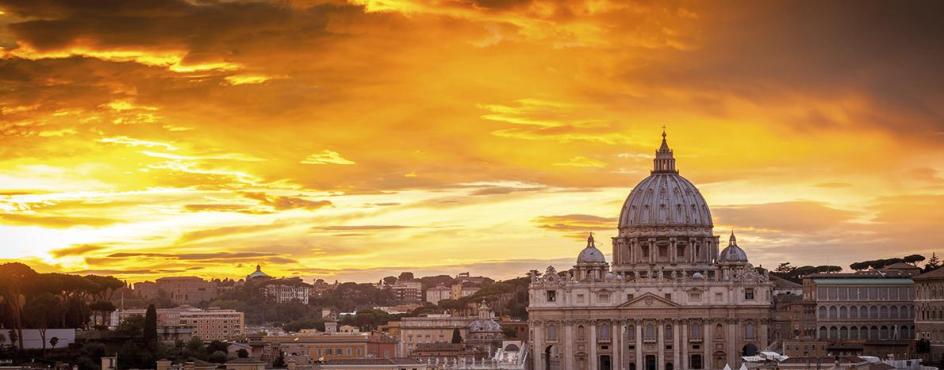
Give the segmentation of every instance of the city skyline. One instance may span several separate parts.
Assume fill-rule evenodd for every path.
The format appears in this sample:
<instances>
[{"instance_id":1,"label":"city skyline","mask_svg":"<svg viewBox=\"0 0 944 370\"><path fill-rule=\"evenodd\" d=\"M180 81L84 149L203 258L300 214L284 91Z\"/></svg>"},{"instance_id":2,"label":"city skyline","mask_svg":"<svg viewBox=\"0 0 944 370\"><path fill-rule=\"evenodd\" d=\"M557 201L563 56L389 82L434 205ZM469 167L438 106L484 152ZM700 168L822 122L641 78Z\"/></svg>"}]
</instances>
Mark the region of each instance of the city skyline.
<instances>
[{"instance_id":1,"label":"city skyline","mask_svg":"<svg viewBox=\"0 0 944 370\"><path fill-rule=\"evenodd\" d=\"M936 252L944 242L939 226L944 216L944 78L934 66L944 65L944 30L927 3L886 4L871 2L852 9L833 3L659 3L484 1L369 1L197 2L175 1L86 9L70 3L0 1L0 195L0 262L23 261L39 271L107 274L131 281L151 280L166 275L243 278L259 264L269 275L367 282L408 270L421 275L467 272L505 280L548 265L569 269L590 231L609 261L619 211L632 186L648 175L664 128L681 173L702 191L723 241L732 229L754 264L772 268L781 263L847 266L856 261Z\"/></svg>"}]
</instances>

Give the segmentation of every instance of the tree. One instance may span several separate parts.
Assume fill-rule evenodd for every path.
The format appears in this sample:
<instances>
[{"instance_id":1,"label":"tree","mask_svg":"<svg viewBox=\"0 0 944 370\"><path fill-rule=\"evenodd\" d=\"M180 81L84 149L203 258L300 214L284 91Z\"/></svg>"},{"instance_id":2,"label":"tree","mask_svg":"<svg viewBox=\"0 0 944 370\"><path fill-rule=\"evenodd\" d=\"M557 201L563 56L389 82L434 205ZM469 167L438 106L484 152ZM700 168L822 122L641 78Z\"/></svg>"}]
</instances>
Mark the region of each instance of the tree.
<instances>
[{"instance_id":1,"label":"tree","mask_svg":"<svg viewBox=\"0 0 944 370\"><path fill-rule=\"evenodd\" d=\"M21 263L16 262L0 265L0 297L4 303L9 307L12 315L12 321L13 329L17 330L16 337L17 347L21 350L23 349L22 320L22 309L25 304L25 298L24 293L31 282L33 282L38 274L28 266Z\"/></svg>"},{"instance_id":2,"label":"tree","mask_svg":"<svg viewBox=\"0 0 944 370\"><path fill-rule=\"evenodd\" d=\"M927 261L924 268L924 272L928 272L936 269L940 267L941 263L939 259L936 255L936 253L932 253L932 254L931 258Z\"/></svg>"},{"instance_id":3,"label":"tree","mask_svg":"<svg viewBox=\"0 0 944 370\"><path fill-rule=\"evenodd\" d=\"M213 352L209 355L208 360L209 362L218 363L225 363L227 359L227 355L226 352L217 350Z\"/></svg>"},{"instance_id":4,"label":"tree","mask_svg":"<svg viewBox=\"0 0 944 370\"><path fill-rule=\"evenodd\" d=\"M283 368L287 367L285 362L284 353L285 352L279 351L279 353L275 360L273 362L272 366L275 368Z\"/></svg>"},{"instance_id":5,"label":"tree","mask_svg":"<svg viewBox=\"0 0 944 370\"><path fill-rule=\"evenodd\" d=\"M460 332L458 328L454 328L452 335L451 343L456 344L462 343L462 338L460 334Z\"/></svg>"},{"instance_id":6,"label":"tree","mask_svg":"<svg viewBox=\"0 0 944 370\"><path fill-rule=\"evenodd\" d=\"M403 272L399 275L398 280L399 281L406 281L413 280L414 278L414 274L411 272Z\"/></svg>"},{"instance_id":7,"label":"tree","mask_svg":"<svg viewBox=\"0 0 944 370\"><path fill-rule=\"evenodd\" d=\"M850 269L857 271L860 271L865 270L869 268L869 264L866 262L856 262L849 265Z\"/></svg>"},{"instance_id":8,"label":"tree","mask_svg":"<svg viewBox=\"0 0 944 370\"><path fill-rule=\"evenodd\" d=\"M26 317L28 325L38 330L42 344L42 352L45 353L46 347L46 333L51 324L55 325L59 322L61 306L58 297L49 293L42 293L28 302L24 307L25 311L30 313Z\"/></svg>"},{"instance_id":9,"label":"tree","mask_svg":"<svg viewBox=\"0 0 944 370\"><path fill-rule=\"evenodd\" d=\"M59 339L57 336L53 336L49 341L49 342L51 345L53 350L55 350L55 348L59 341Z\"/></svg>"},{"instance_id":10,"label":"tree","mask_svg":"<svg viewBox=\"0 0 944 370\"><path fill-rule=\"evenodd\" d=\"M152 304L147 307L143 328L143 338L144 342L147 346L152 347L156 344L157 340L157 318L156 307Z\"/></svg>"},{"instance_id":11,"label":"tree","mask_svg":"<svg viewBox=\"0 0 944 370\"><path fill-rule=\"evenodd\" d=\"M385 285L392 285L396 283L397 281L397 277L393 276L386 276L388 277L384 277L382 281L383 281Z\"/></svg>"},{"instance_id":12,"label":"tree","mask_svg":"<svg viewBox=\"0 0 944 370\"><path fill-rule=\"evenodd\" d=\"M792 266L791 266L790 262L784 262L779 264L777 268L773 271L776 273L781 274L788 274L796 270L796 267Z\"/></svg>"},{"instance_id":13,"label":"tree","mask_svg":"<svg viewBox=\"0 0 944 370\"><path fill-rule=\"evenodd\" d=\"M921 255L917 254L914 254L903 257L902 259L904 262L909 263L916 266L916 263L925 260L925 257Z\"/></svg>"},{"instance_id":14,"label":"tree","mask_svg":"<svg viewBox=\"0 0 944 370\"><path fill-rule=\"evenodd\" d=\"M138 315L131 315L120 322L116 329L116 332L122 335L133 337L141 337L143 334L145 317Z\"/></svg>"}]
</instances>

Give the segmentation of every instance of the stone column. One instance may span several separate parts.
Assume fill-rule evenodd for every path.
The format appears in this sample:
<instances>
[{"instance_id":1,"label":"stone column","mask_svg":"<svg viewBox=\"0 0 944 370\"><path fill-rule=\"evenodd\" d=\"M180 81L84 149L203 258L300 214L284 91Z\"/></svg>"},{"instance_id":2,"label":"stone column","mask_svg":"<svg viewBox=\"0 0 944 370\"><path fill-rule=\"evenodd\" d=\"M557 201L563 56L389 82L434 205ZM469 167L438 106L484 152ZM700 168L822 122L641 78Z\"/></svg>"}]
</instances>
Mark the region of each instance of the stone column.
<instances>
[{"instance_id":1,"label":"stone column","mask_svg":"<svg viewBox=\"0 0 944 370\"><path fill-rule=\"evenodd\" d=\"M597 345L597 322L591 321L588 325L590 334L588 346L589 346L588 370L597 370L597 351L596 353Z\"/></svg>"},{"instance_id":2,"label":"stone column","mask_svg":"<svg viewBox=\"0 0 944 370\"><path fill-rule=\"evenodd\" d=\"M686 370L689 368L689 364L688 347L689 347L688 340L689 331L688 326L688 321L681 321L680 336L680 346L679 351L681 355L681 363L676 364L677 368L682 370Z\"/></svg>"},{"instance_id":3,"label":"stone column","mask_svg":"<svg viewBox=\"0 0 944 370\"><path fill-rule=\"evenodd\" d=\"M681 350L680 347L681 337L680 328L681 322L673 322L673 364L675 369L684 369L681 365L680 358L680 354Z\"/></svg>"},{"instance_id":4,"label":"stone column","mask_svg":"<svg viewBox=\"0 0 944 370\"><path fill-rule=\"evenodd\" d=\"M611 330L611 346L612 350L611 363L611 368L619 370L622 369L622 365L621 361L622 355L622 330L623 325L622 321L617 321L612 323Z\"/></svg>"},{"instance_id":5,"label":"stone column","mask_svg":"<svg viewBox=\"0 0 944 370\"><path fill-rule=\"evenodd\" d=\"M671 263L677 263L677 246L675 238L670 238L670 246L669 251L670 255L670 259L669 259Z\"/></svg>"},{"instance_id":6,"label":"stone column","mask_svg":"<svg viewBox=\"0 0 944 370\"><path fill-rule=\"evenodd\" d=\"M742 330L740 321L736 322L726 322L727 336L726 341L727 343L726 348L727 361L732 367L739 367L739 360L740 349L736 344L740 341L736 340L741 337Z\"/></svg>"},{"instance_id":7,"label":"stone column","mask_svg":"<svg viewBox=\"0 0 944 370\"><path fill-rule=\"evenodd\" d=\"M661 321L657 321L657 351L657 370L664 370L665 368L664 347L665 343L664 338L664 322L660 320Z\"/></svg>"},{"instance_id":8,"label":"stone column","mask_svg":"<svg viewBox=\"0 0 944 370\"><path fill-rule=\"evenodd\" d=\"M643 322L639 320L635 320L635 336L636 358L636 366L637 370L643 370L643 361L642 348L644 347L643 343L642 330Z\"/></svg>"},{"instance_id":9,"label":"stone column","mask_svg":"<svg viewBox=\"0 0 944 370\"><path fill-rule=\"evenodd\" d=\"M571 321L567 322L563 340L560 342L561 356L560 362L564 368L571 369L575 368L574 359L575 350L574 323Z\"/></svg>"},{"instance_id":10,"label":"stone column","mask_svg":"<svg viewBox=\"0 0 944 370\"><path fill-rule=\"evenodd\" d=\"M705 369L713 369L714 364L713 359L714 348L713 337L714 339L713 327L710 321L706 320L703 325L704 325L703 336L704 350L703 361Z\"/></svg>"},{"instance_id":11,"label":"stone column","mask_svg":"<svg viewBox=\"0 0 944 370\"><path fill-rule=\"evenodd\" d=\"M534 354L533 359L534 369L544 369L544 353L545 349L544 346L544 342L545 336L543 328L543 323L538 325L534 325L534 333L533 331L534 339L532 337Z\"/></svg>"}]
</instances>

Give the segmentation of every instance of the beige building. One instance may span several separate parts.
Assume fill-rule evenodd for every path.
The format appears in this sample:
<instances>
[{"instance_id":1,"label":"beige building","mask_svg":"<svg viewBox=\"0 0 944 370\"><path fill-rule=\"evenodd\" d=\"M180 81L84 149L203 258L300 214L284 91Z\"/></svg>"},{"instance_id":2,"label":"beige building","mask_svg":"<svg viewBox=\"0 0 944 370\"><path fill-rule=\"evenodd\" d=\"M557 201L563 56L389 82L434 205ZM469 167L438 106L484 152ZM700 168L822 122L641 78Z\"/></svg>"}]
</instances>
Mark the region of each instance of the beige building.
<instances>
[{"instance_id":1,"label":"beige building","mask_svg":"<svg viewBox=\"0 0 944 370\"><path fill-rule=\"evenodd\" d=\"M404 281L399 281L389 286L397 300L401 303L418 303L422 302L422 283L417 280L408 280Z\"/></svg>"},{"instance_id":2,"label":"beige building","mask_svg":"<svg viewBox=\"0 0 944 370\"><path fill-rule=\"evenodd\" d=\"M272 300L278 303L297 302L305 304L309 304L309 298L311 294L311 285L305 283L299 278L286 278L284 279L275 279L266 281L264 290L267 297Z\"/></svg>"},{"instance_id":3,"label":"beige building","mask_svg":"<svg viewBox=\"0 0 944 370\"><path fill-rule=\"evenodd\" d=\"M877 356L885 356L892 354L902 357L913 353L913 340L915 336L914 288L911 276L906 274L872 273L838 273L810 275L804 279L804 297L816 302L816 339L830 342L831 351L854 351L861 354Z\"/></svg>"},{"instance_id":4,"label":"beige building","mask_svg":"<svg viewBox=\"0 0 944 370\"><path fill-rule=\"evenodd\" d=\"M914 304L916 309L915 324L916 335L917 339L925 341L930 345L930 361L935 362L944 360L944 268L939 268L912 278L915 285L915 300Z\"/></svg>"},{"instance_id":5,"label":"beige building","mask_svg":"<svg viewBox=\"0 0 944 370\"><path fill-rule=\"evenodd\" d=\"M190 276L192 277L168 277L156 279L154 282L140 282L134 284L134 293L139 297L148 300L155 299L163 296L169 299L174 303L180 305L196 305L202 302L210 301L216 298L219 292L216 284L202 279L202 278Z\"/></svg>"},{"instance_id":6,"label":"beige building","mask_svg":"<svg viewBox=\"0 0 944 370\"><path fill-rule=\"evenodd\" d=\"M204 310L197 308L184 306L175 308L157 309L157 323L159 328L159 333L177 334L186 332L188 336L199 337L205 341L235 339L243 336L245 332L244 313L229 309L216 309ZM145 309L129 309L125 310L117 310L112 313L112 322L117 324L129 317L134 315L143 316L147 313ZM189 332L182 328L190 328Z\"/></svg>"},{"instance_id":7,"label":"beige building","mask_svg":"<svg viewBox=\"0 0 944 370\"><path fill-rule=\"evenodd\" d=\"M458 329L461 337L465 340L468 336L468 328L471 323L477 317L454 317L446 315L430 315L419 317L405 317L400 320L398 329L399 339L399 353L404 356L409 356L412 351L421 343L447 343L451 341L454 329Z\"/></svg>"},{"instance_id":8,"label":"beige building","mask_svg":"<svg viewBox=\"0 0 944 370\"><path fill-rule=\"evenodd\" d=\"M426 290L425 295L425 301L434 304L438 304L442 300L451 299L452 289L448 287L441 285L437 285L439 286L432 287Z\"/></svg>"},{"instance_id":9,"label":"beige building","mask_svg":"<svg viewBox=\"0 0 944 370\"><path fill-rule=\"evenodd\" d=\"M320 364L315 365L313 370L385 370L433 370L434 366L426 364L414 359L404 358L399 358L395 359L346 359L330 360Z\"/></svg>"},{"instance_id":10,"label":"beige building","mask_svg":"<svg viewBox=\"0 0 944 370\"><path fill-rule=\"evenodd\" d=\"M696 187L678 174L672 150L667 145L663 132L663 141L655 156L653 172L633 189L623 206L617 226L617 236L612 239L612 266L596 246L592 234L572 271L558 272L550 266L542 276L533 271L530 287L529 319L534 369L616 370L722 369L726 364L738 369L743 355L753 355L767 346L772 284L766 274L756 271L732 234L725 249L719 251L719 238L713 234L713 224L708 205Z\"/></svg>"},{"instance_id":11,"label":"beige building","mask_svg":"<svg viewBox=\"0 0 944 370\"><path fill-rule=\"evenodd\" d=\"M284 353L287 359L301 357L307 362L313 363L320 360L354 359L371 358L384 359L397 357L396 339L387 335L376 333L336 333L332 334L320 333L322 334L302 335L270 336L261 337L261 341L265 344L267 353L263 358L276 358L279 352ZM297 359L295 363L302 363Z\"/></svg>"}]
</instances>

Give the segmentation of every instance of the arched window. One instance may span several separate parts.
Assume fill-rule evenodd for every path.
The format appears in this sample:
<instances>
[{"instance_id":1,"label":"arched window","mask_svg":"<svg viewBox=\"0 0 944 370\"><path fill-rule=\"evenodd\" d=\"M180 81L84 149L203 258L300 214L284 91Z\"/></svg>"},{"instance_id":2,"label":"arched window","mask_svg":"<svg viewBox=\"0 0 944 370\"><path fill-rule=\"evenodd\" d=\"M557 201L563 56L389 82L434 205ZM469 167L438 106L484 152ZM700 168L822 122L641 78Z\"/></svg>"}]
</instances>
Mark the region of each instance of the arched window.
<instances>
[{"instance_id":1,"label":"arched window","mask_svg":"<svg viewBox=\"0 0 944 370\"><path fill-rule=\"evenodd\" d=\"M723 325L719 323L715 327L715 338L723 338L724 336L724 329Z\"/></svg>"},{"instance_id":2,"label":"arched window","mask_svg":"<svg viewBox=\"0 0 944 370\"><path fill-rule=\"evenodd\" d=\"M829 338L832 339L838 339L839 332L837 327L833 326L831 326L829 330Z\"/></svg>"},{"instance_id":3,"label":"arched window","mask_svg":"<svg viewBox=\"0 0 944 370\"><path fill-rule=\"evenodd\" d=\"M586 339L586 330L584 326L580 324L577 328L577 340L580 341L585 341Z\"/></svg>"},{"instance_id":4,"label":"arched window","mask_svg":"<svg viewBox=\"0 0 944 370\"><path fill-rule=\"evenodd\" d=\"M832 319L836 319L837 317L837 308L834 306L830 306L829 309L829 318Z\"/></svg>"},{"instance_id":5,"label":"arched window","mask_svg":"<svg viewBox=\"0 0 944 370\"><path fill-rule=\"evenodd\" d=\"M755 339L755 328L753 322L747 322L745 326L745 337L747 340L751 340Z\"/></svg>"},{"instance_id":6,"label":"arched window","mask_svg":"<svg viewBox=\"0 0 944 370\"><path fill-rule=\"evenodd\" d=\"M842 319L847 319L848 317L848 311L846 306L841 306L839 309L839 318Z\"/></svg>"},{"instance_id":7,"label":"arched window","mask_svg":"<svg viewBox=\"0 0 944 370\"><path fill-rule=\"evenodd\" d=\"M826 327L825 326L821 326L819 329L818 339L824 339L828 338L828 331Z\"/></svg>"},{"instance_id":8,"label":"arched window","mask_svg":"<svg viewBox=\"0 0 944 370\"><path fill-rule=\"evenodd\" d=\"M670 324L665 324L664 329L664 338L668 341L673 339L673 326Z\"/></svg>"},{"instance_id":9,"label":"arched window","mask_svg":"<svg viewBox=\"0 0 944 370\"><path fill-rule=\"evenodd\" d=\"M879 318L888 318L889 316L888 311L888 307L883 305L879 307Z\"/></svg>"},{"instance_id":10,"label":"arched window","mask_svg":"<svg viewBox=\"0 0 944 370\"><path fill-rule=\"evenodd\" d=\"M899 317L899 310L898 306L892 306L890 310L890 317L894 319L900 318Z\"/></svg>"},{"instance_id":11,"label":"arched window","mask_svg":"<svg viewBox=\"0 0 944 370\"><path fill-rule=\"evenodd\" d=\"M628 342L634 342L636 338L636 335L635 326L632 324L627 325L626 336Z\"/></svg>"},{"instance_id":12,"label":"arched window","mask_svg":"<svg viewBox=\"0 0 944 370\"><path fill-rule=\"evenodd\" d=\"M824 306L820 306L818 309L818 318L821 319L826 319L827 317L827 308Z\"/></svg>"}]
</instances>

